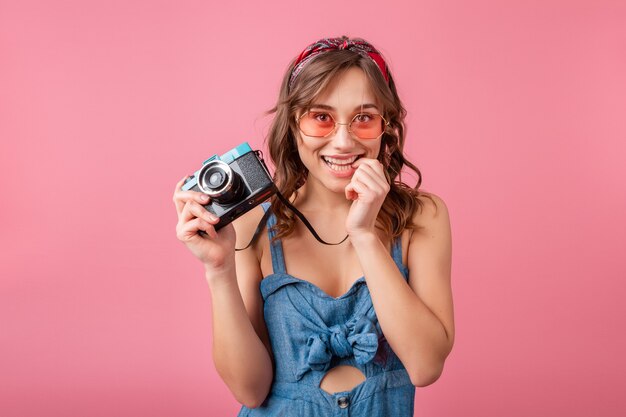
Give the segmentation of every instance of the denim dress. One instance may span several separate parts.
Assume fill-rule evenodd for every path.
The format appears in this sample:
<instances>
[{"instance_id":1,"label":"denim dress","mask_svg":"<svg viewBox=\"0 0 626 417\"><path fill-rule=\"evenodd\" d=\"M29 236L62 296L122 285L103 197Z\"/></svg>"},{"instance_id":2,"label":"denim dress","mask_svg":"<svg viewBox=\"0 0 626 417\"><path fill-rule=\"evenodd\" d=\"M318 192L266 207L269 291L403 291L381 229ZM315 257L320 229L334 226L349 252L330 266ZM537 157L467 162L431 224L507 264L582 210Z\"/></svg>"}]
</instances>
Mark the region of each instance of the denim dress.
<instances>
[{"instance_id":1,"label":"denim dress","mask_svg":"<svg viewBox=\"0 0 626 417\"><path fill-rule=\"evenodd\" d=\"M359 278L346 293L337 298L332 297L310 282L290 275L286 272L281 241L277 240L270 245L274 273L261 280L260 288L264 302L264 316L269 335L275 363L274 378L269 395L259 407L252 409L242 406L238 417L291 417L352 416L385 417L413 417L415 388L412 384L406 370L385 339L380 327L364 277ZM350 365L359 369L367 379L350 390L331 394L318 387L328 370L339 365ZM402 263L401 241L398 237L392 245L392 257L406 280L408 276L408 270ZM272 214L268 220L268 230L275 224L276 218ZM269 203L263 203L263 209L268 210ZM270 239L275 235L269 230Z\"/></svg>"}]
</instances>

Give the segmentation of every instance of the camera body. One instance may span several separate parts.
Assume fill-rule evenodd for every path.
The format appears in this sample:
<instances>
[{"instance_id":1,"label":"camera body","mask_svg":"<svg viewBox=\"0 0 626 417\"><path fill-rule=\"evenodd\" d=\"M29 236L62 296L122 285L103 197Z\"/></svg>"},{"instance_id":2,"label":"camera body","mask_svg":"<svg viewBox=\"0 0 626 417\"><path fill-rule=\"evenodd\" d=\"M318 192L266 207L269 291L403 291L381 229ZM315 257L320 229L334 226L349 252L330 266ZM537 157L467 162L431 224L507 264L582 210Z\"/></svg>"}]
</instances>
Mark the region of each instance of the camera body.
<instances>
[{"instance_id":1,"label":"camera body","mask_svg":"<svg viewBox=\"0 0 626 417\"><path fill-rule=\"evenodd\" d=\"M276 189L264 162L259 156L260 152L252 150L246 141L240 145L220 156L215 155L204 161L201 168L194 173L182 186L182 190L188 190L202 192L210 196L210 202L203 206L221 220L214 226L217 231L258 205L274 194Z\"/></svg>"}]
</instances>

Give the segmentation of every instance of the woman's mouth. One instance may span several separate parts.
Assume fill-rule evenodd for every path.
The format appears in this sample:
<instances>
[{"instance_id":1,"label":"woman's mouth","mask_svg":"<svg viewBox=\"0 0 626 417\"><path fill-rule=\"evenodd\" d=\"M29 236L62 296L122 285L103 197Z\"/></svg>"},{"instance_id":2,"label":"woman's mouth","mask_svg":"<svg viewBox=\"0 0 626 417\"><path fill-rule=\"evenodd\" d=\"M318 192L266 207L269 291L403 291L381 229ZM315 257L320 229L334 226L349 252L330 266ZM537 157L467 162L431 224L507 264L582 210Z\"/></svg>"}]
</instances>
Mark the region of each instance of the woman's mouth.
<instances>
[{"instance_id":1,"label":"woman's mouth","mask_svg":"<svg viewBox=\"0 0 626 417\"><path fill-rule=\"evenodd\" d=\"M344 177L345 176L351 176L355 169L351 165L362 155L354 155L347 157L340 157L322 156L321 158L330 169L332 173L338 176Z\"/></svg>"}]
</instances>

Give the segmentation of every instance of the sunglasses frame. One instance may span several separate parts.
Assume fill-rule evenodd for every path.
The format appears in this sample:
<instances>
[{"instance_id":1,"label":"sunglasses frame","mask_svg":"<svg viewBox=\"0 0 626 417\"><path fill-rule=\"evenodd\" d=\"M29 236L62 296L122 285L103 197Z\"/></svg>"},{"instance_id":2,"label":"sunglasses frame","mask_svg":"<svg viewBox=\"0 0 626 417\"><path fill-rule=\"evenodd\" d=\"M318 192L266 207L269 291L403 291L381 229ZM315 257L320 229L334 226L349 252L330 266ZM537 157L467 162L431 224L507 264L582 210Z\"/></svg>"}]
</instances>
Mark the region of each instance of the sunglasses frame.
<instances>
[{"instance_id":1,"label":"sunglasses frame","mask_svg":"<svg viewBox=\"0 0 626 417\"><path fill-rule=\"evenodd\" d=\"M328 114L334 122L334 126L329 133L323 136L317 136L309 135L303 131L300 126L300 121L303 117L312 112L310 109L298 117L296 119L296 124L300 132L305 135L310 137L321 138L326 138L334 134L337 130L337 125L342 125L346 126L349 133L355 138L361 140L375 140L379 138L384 134L386 129L389 125L389 123L382 114L374 113L357 113L352 119L349 123L343 123L337 122L331 113L325 112L319 112ZM361 138L352 131L350 127L351 125L357 117L364 114L371 115L376 115L380 116L384 123L384 127L381 133L377 137L371 138Z\"/></svg>"}]
</instances>

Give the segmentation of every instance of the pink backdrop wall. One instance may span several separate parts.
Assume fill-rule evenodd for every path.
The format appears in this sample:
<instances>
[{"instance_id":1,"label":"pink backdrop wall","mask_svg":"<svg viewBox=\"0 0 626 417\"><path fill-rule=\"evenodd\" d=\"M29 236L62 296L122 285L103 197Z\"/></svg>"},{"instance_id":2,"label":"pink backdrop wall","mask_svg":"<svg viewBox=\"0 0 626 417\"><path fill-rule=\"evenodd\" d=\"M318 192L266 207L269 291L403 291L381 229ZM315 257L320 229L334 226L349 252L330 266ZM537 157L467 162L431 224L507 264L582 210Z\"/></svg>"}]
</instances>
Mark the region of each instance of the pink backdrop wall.
<instances>
[{"instance_id":1,"label":"pink backdrop wall","mask_svg":"<svg viewBox=\"0 0 626 417\"><path fill-rule=\"evenodd\" d=\"M213 153L220 153L245 140L261 148L269 119L262 114L274 104L282 72L291 58L316 37L346 35L368 38L386 54L408 110L408 154L423 171L423 188L442 196L449 208L453 230L453 284L457 332L456 344L439 382L417 391L416 416L622 416L626 411L623 389L626 343L624 332L626 173L626 4L622 1L526 1L314 2L90 1L38 1L0 2L0 414L5 417L42 416L181 416L234 415L239 407L215 372L211 358L210 297L201 266L175 237L176 214L171 200L174 184Z\"/></svg>"}]
</instances>

